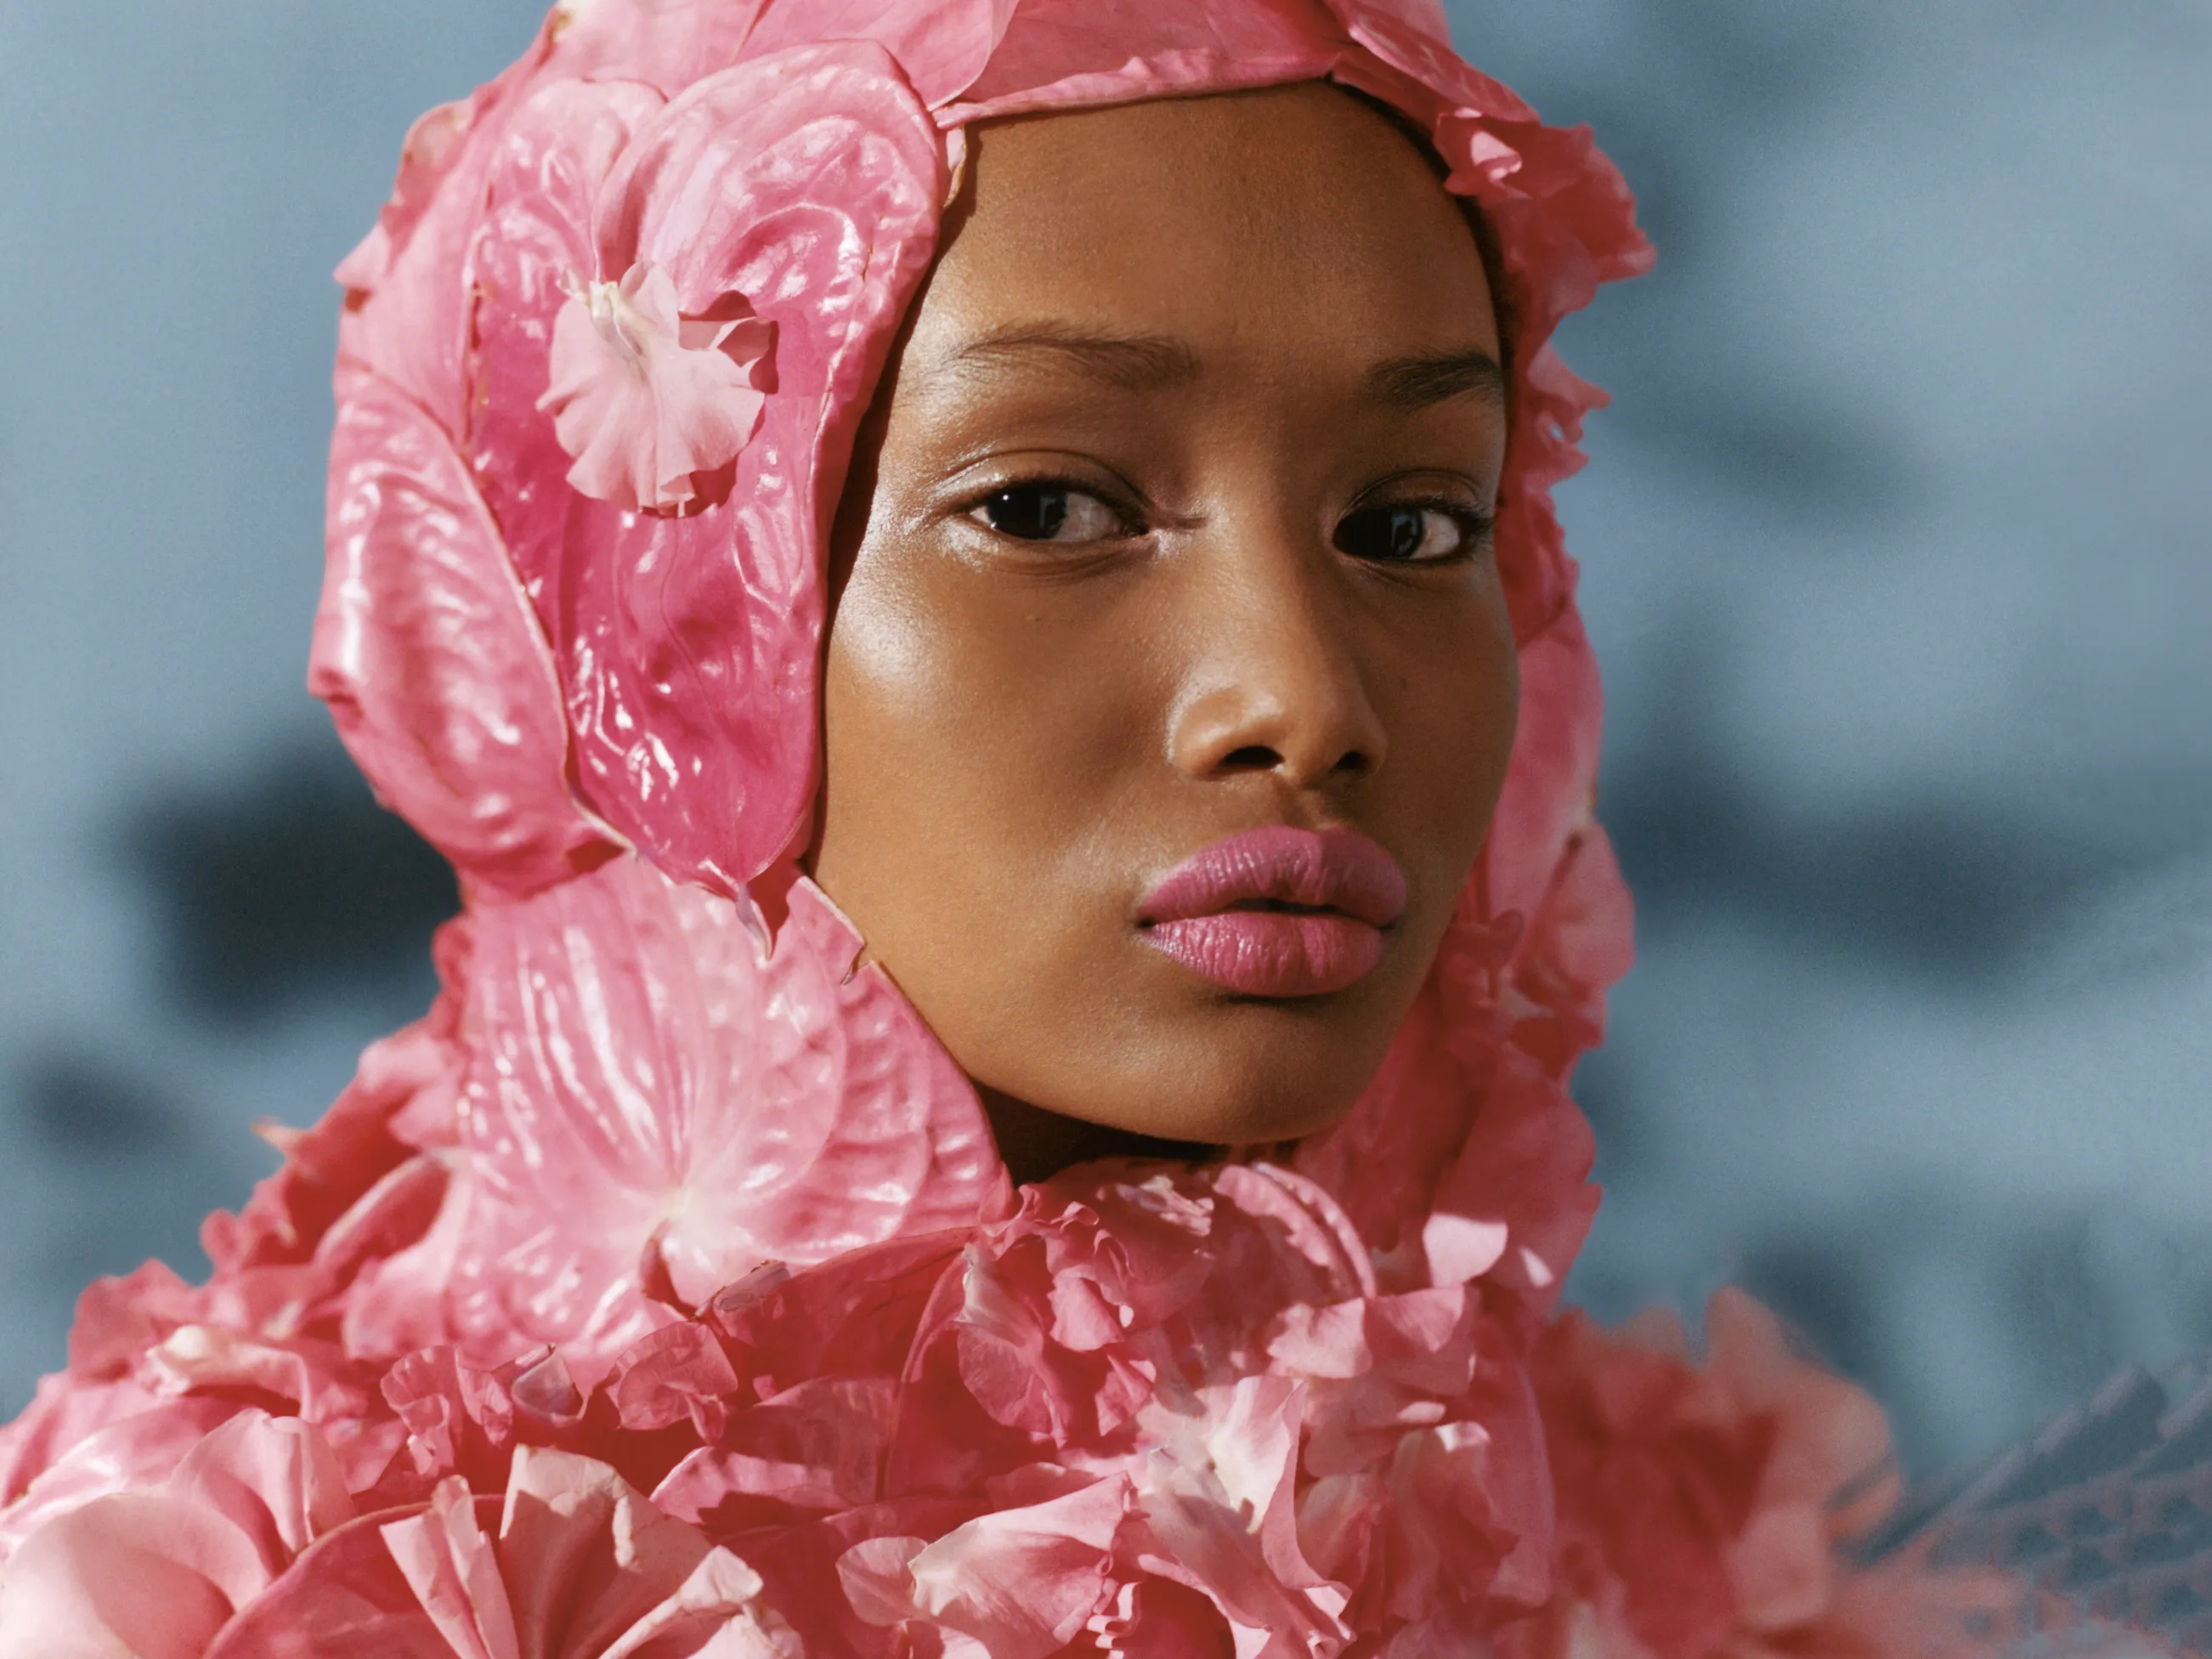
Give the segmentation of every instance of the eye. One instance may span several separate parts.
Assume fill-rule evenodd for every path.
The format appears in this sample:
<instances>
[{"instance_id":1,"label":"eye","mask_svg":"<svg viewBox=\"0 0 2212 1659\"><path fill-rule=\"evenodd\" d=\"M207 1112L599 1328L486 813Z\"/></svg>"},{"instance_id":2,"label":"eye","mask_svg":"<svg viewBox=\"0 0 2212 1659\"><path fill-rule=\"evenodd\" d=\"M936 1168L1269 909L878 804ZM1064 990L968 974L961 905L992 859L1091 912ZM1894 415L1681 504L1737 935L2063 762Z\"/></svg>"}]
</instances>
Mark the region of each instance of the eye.
<instances>
[{"instance_id":1,"label":"eye","mask_svg":"<svg viewBox=\"0 0 2212 1659\"><path fill-rule=\"evenodd\" d=\"M1435 502L1403 502L1358 507L1339 522L1333 538L1335 547L1349 556L1374 562L1393 563L1440 562L1464 556L1475 550L1489 527L1487 517L1462 504Z\"/></svg>"},{"instance_id":2,"label":"eye","mask_svg":"<svg viewBox=\"0 0 2212 1659\"><path fill-rule=\"evenodd\" d=\"M992 493L969 512L969 516L1001 535L1024 541L1079 544L1105 540L1127 532L1121 516L1097 497L1070 485L1042 481L1015 484Z\"/></svg>"}]
</instances>

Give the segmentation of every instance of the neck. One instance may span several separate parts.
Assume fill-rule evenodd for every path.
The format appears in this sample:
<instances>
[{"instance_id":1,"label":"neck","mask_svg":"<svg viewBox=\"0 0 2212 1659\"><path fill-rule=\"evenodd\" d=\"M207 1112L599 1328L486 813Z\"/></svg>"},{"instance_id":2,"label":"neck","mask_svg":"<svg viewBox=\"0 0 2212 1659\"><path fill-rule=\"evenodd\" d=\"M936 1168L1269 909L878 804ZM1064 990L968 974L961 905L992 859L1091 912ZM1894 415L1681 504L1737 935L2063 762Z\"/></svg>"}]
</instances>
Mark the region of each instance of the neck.
<instances>
[{"instance_id":1,"label":"neck","mask_svg":"<svg viewBox=\"0 0 2212 1659\"><path fill-rule=\"evenodd\" d=\"M1206 1144L1169 1139L1089 1122L1042 1109L980 1084L978 1089L1002 1159L1018 1185L1043 1181L1074 1165L1106 1158L1138 1158L1203 1162L1218 1156L1220 1149Z\"/></svg>"}]
</instances>

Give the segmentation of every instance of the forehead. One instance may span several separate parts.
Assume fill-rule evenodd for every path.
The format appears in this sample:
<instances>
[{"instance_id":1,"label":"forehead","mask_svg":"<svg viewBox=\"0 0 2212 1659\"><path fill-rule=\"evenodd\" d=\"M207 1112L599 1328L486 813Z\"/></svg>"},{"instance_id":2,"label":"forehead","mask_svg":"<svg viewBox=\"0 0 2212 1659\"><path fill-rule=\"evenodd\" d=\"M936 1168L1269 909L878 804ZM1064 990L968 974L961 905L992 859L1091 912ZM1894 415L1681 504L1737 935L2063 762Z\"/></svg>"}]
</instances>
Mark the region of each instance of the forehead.
<instances>
[{"instance_id":1,"label":"forehead","mask_svg":"<svg viewBox=\"0 0 2212 1659\"><path fill-rule=\"evenodd\" d=\"M1371 356L1425 349L1496 349L1497 335L1480 253L1465 216L1413 142L1382 115L1332 85L1312 82L1262 91L1160 100L994 123L973 132L969 174L916 324L915 342L948 347L1007 325L1048 321L1183 338L1208 360L1279 356L1298 344Z\"/></svg>"}]
</instances>

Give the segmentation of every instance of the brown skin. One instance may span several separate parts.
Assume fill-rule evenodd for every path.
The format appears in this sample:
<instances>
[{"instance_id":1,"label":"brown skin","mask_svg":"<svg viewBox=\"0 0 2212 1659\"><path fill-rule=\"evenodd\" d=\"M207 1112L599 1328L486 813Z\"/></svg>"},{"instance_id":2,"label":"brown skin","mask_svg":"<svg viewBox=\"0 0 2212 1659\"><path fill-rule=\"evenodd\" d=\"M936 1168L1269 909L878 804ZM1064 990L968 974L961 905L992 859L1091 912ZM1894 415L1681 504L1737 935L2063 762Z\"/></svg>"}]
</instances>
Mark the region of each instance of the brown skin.
<instances>
[{"instance_id":1,"label":"brown skin","mask_svg":"<svg viewBox=\"0 0 2212 1659\"><path fill-rule=\"evenodd\" d=\"M1382 116L1332 87L1310 85L1036 117L973 131L964 193L862 437L837 531L824 688L827 777L812 872L985 1096L1014 1173L1023 1179L1151 1137L1213 1145L1281 1140L1340 1118L1370 1079L1427 971L1495 810L1514 734L1517 681L1512 639L1486 530L1506 447L1495 315L1476 240L1423 155ZM1345 991L1295 1000L1239 997L1186 970L1146 942L1138 912L1162 874L1220 836L1272 824L1356 827L1389 850L1407 874L1410 902L1375 972Z\"/></svg>"}]
</instances>

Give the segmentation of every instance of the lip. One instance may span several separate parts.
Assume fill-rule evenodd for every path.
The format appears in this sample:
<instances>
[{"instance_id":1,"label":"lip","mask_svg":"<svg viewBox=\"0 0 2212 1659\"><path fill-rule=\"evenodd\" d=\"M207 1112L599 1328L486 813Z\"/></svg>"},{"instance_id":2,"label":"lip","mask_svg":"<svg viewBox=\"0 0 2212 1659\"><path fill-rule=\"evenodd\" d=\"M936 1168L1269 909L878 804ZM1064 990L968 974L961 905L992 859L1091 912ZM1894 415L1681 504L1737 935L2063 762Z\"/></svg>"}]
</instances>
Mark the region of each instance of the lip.
<instances>
[{"instance_id":1,"label":"lip","mask_svg":"<svg viewBox=\"0 0 2212 1659\"><path fill-rule=\"evenodd\" d=\"M1238 994L1267 999L1310 998L1346 989L1374 970L1381 960L1387 932L1402 917L1407 897L1403 873L1387 851L1365 835L1342 826L1317 830L1276 825L1224 838L1204 847L1165 874L1139 910L1139 926L1145 941L1200 976Z\"/></svg>"}]
</instances>

